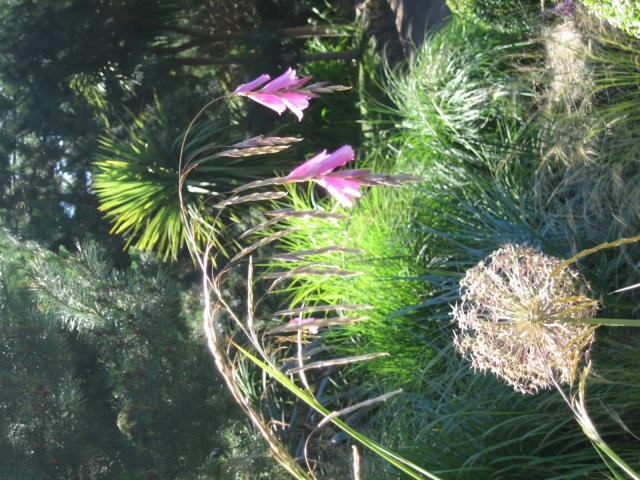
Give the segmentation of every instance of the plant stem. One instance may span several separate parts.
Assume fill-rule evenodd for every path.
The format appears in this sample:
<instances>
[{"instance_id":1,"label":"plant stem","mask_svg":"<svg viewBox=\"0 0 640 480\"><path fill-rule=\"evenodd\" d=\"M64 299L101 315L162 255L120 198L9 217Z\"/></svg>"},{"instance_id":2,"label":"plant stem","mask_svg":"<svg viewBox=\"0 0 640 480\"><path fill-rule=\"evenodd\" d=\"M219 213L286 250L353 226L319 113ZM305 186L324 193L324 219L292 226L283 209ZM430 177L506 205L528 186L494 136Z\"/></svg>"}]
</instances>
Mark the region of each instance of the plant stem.
<instances>
[{"instance_id":1,"label":"plant stem","mask_svg":"<svg viewBox=\"0 0 640 480\"><path fill-rule=\"evenodd\" d=\"M584 319L579 321L591 325L613 326L620 327L640 327L640 319L622 319L600 318L592 318L588 319Z\"/></svg>"}]
</instances>

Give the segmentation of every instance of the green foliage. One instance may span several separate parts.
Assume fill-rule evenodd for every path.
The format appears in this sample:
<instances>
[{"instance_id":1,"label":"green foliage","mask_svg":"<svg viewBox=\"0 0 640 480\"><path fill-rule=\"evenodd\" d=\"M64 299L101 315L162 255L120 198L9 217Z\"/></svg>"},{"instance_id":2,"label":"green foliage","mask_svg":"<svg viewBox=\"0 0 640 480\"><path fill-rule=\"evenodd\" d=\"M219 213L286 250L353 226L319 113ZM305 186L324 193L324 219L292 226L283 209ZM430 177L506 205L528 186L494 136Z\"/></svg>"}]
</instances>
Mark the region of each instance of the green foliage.
<instances>
[{"instance_id":1,"label":"green foliage","mask_svg":"<svg viewBox=\"0 0 640 480\"><path fill-rule=\"evenodd\" d=\"M114 128L101 138L101 148L95 163L97 171L92 185L100 201L100 208L113 223L112 233L123 235L136 247L145 251L155 251L165 258L176 259L186 242L181 216L178 193L178 166L185 129L195 112L188 108L191 99L183 93L178 93L133 119L123 135L119 128ZM227 155L223 153L245 137L236 117L225 105L215 105L212 111L190 131L184 151L184 161L198 163L198 167L191 172L185 182L184 200L187 207L200 205L205 197L216 200L236 186L246 182L274 176L277 171L286 171L294 162L288 157L253 157ZM215 211L204 214L213 232L204 231L201 236L215 236L217 245L222 246L231 234L221 232L222 224L234 221L234 217L227 215L221 217Z\"/></svg>"},{"instance_id":2,"label":"green foliage","mask_svg":"<svg viewBox=\"0 0 640 480\"><path fill-rule=\"evenodd\" d=\"M215 471L216 475L210 478L214 480L288 480L292 477L273 460L263 439L255 432L250 424L243 422L237 422L226 429L222 434L223 451L210 471Z\"/></svg>"},{"instance_id":3,"label":"green foliage","mask_svg":"<svg viewBox=\"0 0 640 480\"><path fill-rule=\"evenodd\" d=\"M181 89L203 95L188 106L200 108L200 99L213 98L212 92L226 91L250 77L250 73L278 70L277 66L292 64L306 44L306 39L294 39L283 33L283 28L302 23L314 16L313 9L327 5L323 0L266 2L206 0L113 0L16 0L0 4L0 39L6 51L0 60L0 118L2 125L0 136L0 213L4 225L30 238L56 245L71 245L88 232L102 242L119 243L108 239L108 225L96 211L97 201L93 193L90 170L102 136L123 143L125 137L121 123L129 124L128 116L141 117L152 115L155 94L164 100ZM178 227L171 220L171 211L158 215L155 211L156 222L175 231ZM189 120L176 117L170 131L185 127ZM176 235L165 241L164 249L176 248ZM141 244L159 242L164 239L149 235ZM272 116L262 118L263 125L273 125Z\"/></svg>"},{"instance_id":4,"label":"green foliage","mask_svg":"<svg viewBox=\"0 0 640 480\"><path fill-rule=\"evenodd\" d=\"M567 234L567 216L540 203L534 191L535 169L541 165L540 154L547 155L548 123L559 117L537 116L542 97L511 64L519 58L535 58L541 54L535 45L500 44L507 37L488 36L482 29L453 21L427 43L407 71L393 73L387 94L397 105L392 111L399 126L390 139L380 136L382 154L394 157L393 169L425 175L424 185L395 192L373 190L366 193L343 225L316 218L286 220L300 229L285 238L286 252L336 245L365 250L363 261L348 253L313 254L305 265L326 264L366 273L359 277L295 277L286 287L292 305L355 302L371 303L375 309L360 312L373 317L346 329L347 335L334 331L323 335L323 342L340 351L355 354L376 351L392 351L394 356L359 366L360 378L373 389L403 386L405 393L377 412L369 427L382 435L381 442L444 478L478 479L541 478L608 478L611 474L557 392L544 392L536 396L521 396L490 376L479 376L452 350L451 305L459 300L459 280L465 271L506 242L532 245L559 258L573 255L576 245ZM640 462L640 448L630 435L637 435L640 425L633 410L640 388L637 364L637 333L600 331L592 357L595 373L587 387L588 411L604 440L636 471ZM599 294L609 293L613 285L630 278L625 271L619 279L613 273L625 252L610 253L583 261L580 266ZM618 90L594 97L600 113L630 93ZM293 203L299 210L324 203L293 194ZM369 478L396 478L375 464L368 471ZM627 334L630 348L622 346L619 339ZM376 167L370 156L360 167ZM588 195L586 188L572 193ZM400 362L405 351L410 361Z\"/></svg>"},{"instance_id":5,"label":"green foliage","mask_svg":"<svg viewBox=\"0 0 640 480\"><path fill-rule=\"evenodd\" d=\"M100 208L114 223L111 233L123 235L139 249L149 251L156 249L162 256L175 258L185 243L178 200L178 164L183 124L171 123L167 112L158 105L155 109L134 118L124 138L118 129L111 129L101 140L101 149L95 164L97 171L93 180L93 187L101 203Z\"/></svg>"},{"instance_id":6,"label":"green foliage","mask_svg":"<svg viewBox=\"0 0 640 480\"><path fill-rule=\"evenodd\" d=\"M487 29L513 33L533 30L539 21L537 17L541 14L539 0L447 0L447 4L453 13L467 20L477 24Z\"/></svg>"},{"instance_id":7,"label":"green foliage","mask_svg":"<svg viewBox=\"0 0 640 480\"><path fill-rule=\"evenodd\" d=\"M634 0L581 0L588 10L599 18L620 29L633 36L640 37L640 6Z\"/></svg>"},{"instance_id":8,"label":"green foliage","mask_svg":"<svg viewBox=\"0 0 640 480\"><path fill-rule=\"evenodd\" d=\"M531 193L514 189L508 178L485 180L470 168L449 170L443 167L440 174L431 175L425 193L416 192L414 208L422 210L422 216L413 227L417 231L423 230L421 258L425 297L413 312L413 321L431 332L421 338L420 345L440 354L433 361L417 370L400 373L420 380L406 387L407 393L377 415L372 426L384 433L382 441L390 447L407 446L401 452L446 478L515 478L526 472L527 478L547 478L555 476L570 478L597 475L603 467L598 456L577 425L560 397L555 392L545 392L533 397L524 397L490 376L480 376L469 368L468 360L461 359L451 346L450 308L459 298L458 282L463 272L506 242L529 243L558 253L551 236L540 237L539 232L551 232L550 228L536 211ZM634 418L626 404L637 390L614 408L628 419ZM606 427L615 430L609 422Z\"/></svg>"},{"instance_id":9,"label":"green foliage","mask_svg":"<svg viewBox=\"0 0 640 480\"><path fill-rule=\"evenodd\" d=\"M564 231L565 241L573 246L574 252L600 243L634 235L640 227L640 218L636 207L640 192L638 185L638 144L636 134L640 119L637 109L640 78L638 67L639 40L596 24L590 16L578 15L574 22L562 24L563 32L574 32L562 53L558 54L558 43L567 39L548 35L545 40L547 55L545 61L554 86L547 91L540 118L542 153L535 185L539 207L547 216L554 219ZM634 259L640 251L636 245L594 256L586 266L597 263L598 274L593 276L601 288L613 290L638 281L638 274ZM560 63L573 66L570 82L581 87L570 96L556 95L558 80L567 75L555 70Z\"/></svg>"},{"instance_id":10,"label":"green foliage","mask_svg":"<svg viewBox=\"0 0 640 480\"><path fill-rule=\"evenodd\" d=\"M101 121L95 118L93 109L72 85L74 79L82 78L93 87L99 88L110 108L109 114L128 104L134 91L144 98L149 93L148 82L142 82L141 77L149 64L150 43L157 34L157 29L149 26L157 22L161 25L174 17L175 3L170 1L114 2L64 0L38 2L20 0L13 2L4 2L0 8L0 38L7 51L0 61L0 82L2 86L2 101L0 107L3 129L0 141L0 162L3 172L0 183L4 224L21 232L29 238L50 242L72 243L68 237L81 236L88 230L97 237L107 232L95 211L95 201L88 190L90 163L97 144ZM146 27L135 21L142 14L148 23ZM167 71L166 65L154 66L158 73ZM161 82L153 81L157 89Z\"/></svg>"},{"instance_id":11,"label":"green foliage","mask_svg":"<svg viewBox=\"0 0 640 480\"><path fill-rule=\"evenodd\" d=\"M395 106L388 113L396 115L402 128L400 142L408 149L414 149L416 154L424 159L419 163L428 166L428 161L446 158L453 162L482 163L486 158L501 160L514 142L513 135L522 135L527 119L528 102L533 93L530 85L517 81L513 61L531 48L511 44L509 37L486 31L479 27L454 18L429 39L416 54L406 71L398 70L387 73L386 88L388 96Z\"/></svg>"},{"instance_id":12,"label":"green foliage","mask_svg":"<svg viewBox=\"0 0 640 480\"><path fill-rule=\"evenodd\" d=\"M25 266L34 256L33 249L23 247L2 232L0 236L0 337L3 346L0 352L0 433L0 479L27 478L69 478L81 473L92 478L106 478L103 473L109 461L105 451L108 447L108 435L103 435L101 419L88 403L82 380L78 375L73 342L59 328L37 309L35 299L30 288L29 273Z\"/></svg>"},{"instance_id":13,"label":"green foliage","mask_svg":"<svg viewBox=\"0 0 640 480\"><path fill-rule=\"evenodd\" d=\"M96 351L97 361L104 373L115 424L129 445L129 454L134 456L139 472L172 479L179 472L197 467L212 449L211 437L219 429L221 412L226 412L225 399L219 395L218 386L211 381L211 364L202 345L192 341L181 314L180 298L174 281L144 257L139 258L131 272L116 272L95 247L88 245L82 248L77 256L70 256L62 262L36 262L34 270L34 279L42 307L67 329L79 333Z\"/></svg>"},{"instance_id":14,"label":"green foliage","mask_svg":"<svg viewBox=\"0 0 640 480\"><path fill-rule=\"evenodd\" d=\"M422 345L441 354L422 370L400 374L422 379L378 415L373 426L384 433L387 446L407 446L406 454L450 478L590 478L607 477L606 468L558 395L552 392L524 398L489 377L480 377L469 369L468 361L459 359L451 347L450 307L459 299L458 280L463 273L505 242L528 243L558 257L571 256L576 245L566 239L566 217L538 203L532 188L537 149L543 149L538 136L542 126L534 121L536 116L512 116L516 121L505 121L515 110L507 103L489 100L499 127L488 122L485 129L470 130L467 116L451 116L447 101L466 89L466 80L473 81L473 75L465 75L454 88L432 88L429 95L420 96L424 89L418 81L432 60L438 66L438 56L431 55L418 69L411 66L404 79L391 84L389 95L399 103L398 115L411 121L396 137L401 146L396 152L397 167L426 175L425 187L415 191L413 208L418 210L412 228L414 232L422 231L419 269L425 282L425 298L415 311L414 322L431 325L431 334ZM586 398L597 428L618 453L637 468L640 458L640 449L627 443L625 431L637 432L639 426L630 408L639 391L634 366L623 376L617 364L638 361L625 347L614 355L620 340L613 334L601 332L593 358L599 376L590 383ZM600 293L611 290L615 262L610 257L590 260L582 266ZM482 43L470 40L447 60L454 65L457 58L482 57ZM467 149L445 149L442 145L472 145L471 138L480 146L472 156ZM503 77L507 89L519 90L522 79ZM479 85L488 88L496 82L480 80ZM434 110L432 98L445 107ZM448 128L431 128L440 121ZM430 112L419 119L415 112ZM528 104L520 98L519 109ZM616 422L615 415L626 420ZM502 65L504 74L510 67Z\"/></svg>"},{"instance_id":15,"label":"green foliage","mask_svg":"<svg viewBox=\"0 0 640 480\"><path fill-rule=\"evenodd\" d=\"M526 397L514 392L491 376L480 376L469 368L468 360L461 359L451 346L452 335L450 321L451 305L459 299L459 280L467 269L507 242L530 244L559 256L568 256L571 250L548 217L538 210L532 193L520 175L510 172L487 178L471 165L434 164L430 157L419 157L413 151L400 151L399 160L406 167L423 159L430 165L426 186L412 191L414 216L410 230L416 234L419 278L423 283L423 299L410 312L411 320L424 334L404 338L403 348L419 347L438 353L431 362L419 365L417 370L396 372L397 383L410 376L414 381L403 386L407 392L378 413L370 427L383 435L380 441L445 478L519 478L525 471L527 478L547 478L556 476L566 478L597 478L604 473L605 467L557 393L548 392ZM619 341L605 334L598 337L599 347L592 356L599 376L589 384L587 399L597 427L618 453L635 466L640 459L640 450L628 447L622 430L610 414L619 414L629 429L635 432L639 426L630 406L639 393L636 375L629 373L613 384L608 383L620 373L617 364L638 361L628 348L613 354ZM394 377L388 372L384 386L390 389L389 379ZM406 225L395 237L406 235ZM375 384L379 379L369 377L368 382Z\"/></svg>"},{"instance_id":16,"label":"green foliage","mask_svg":"<svg viewBox=\"0 0 640 480\"><path fill-rule=\"evenodd\" d=\"M374 305L375 309L349 312L349 316L366 315L367 320L329 333L325 342L341 354L388 352L392 356L383 360L366 362L361 367L370 371L372 376L383 382L388 379L393 384L416 381L409 373L429 362L433 355L431 349L421 347L418 339L426 333L401 310L417 303L423 295L421 282L416 280L417 266L412 247L412 239L402 228L413 223L413 214L408 207L411 203L409 192L387 189L373 189L361 200L348 220L339 221L316 218L289 218L280 223L280 228L294 228L283 240L283 248L289 253L338 246L354 249L358 253L328 252L307 256L296 261L272 262L271 267L281 267L287 270L321 264L360 274L356 276L302 276L293 280L282 290L290 296L290 308L318 304ZM320 205L327 209L332 200L321 202L291 189L292 206L300 210L309 210Z\"/></svg>"},{"instance_id":17,"label":"green foliage","mask_svg":"<svg viewBox=\"0 0 640 480\"><path fill-rule=\"evenodd\" d=\"M32 244L22 244L2 233L0 261L0 336L3 346L0 352L0 414L3 420L0 430L0 478L147 478L174 478L206 469L211 452L226 448L216 437L233 419L235 413L228 398L224 396L201 338L190 330L184 320L177 281L161 271L156 263L143 256L138 257L129 271L116 271L96 246L85 245L77 255L53 255Z\"/></svg>"},{"instance_id":18,"label":"green foliage","mask_svg":"<svg viewBox=\"0 0 640 480\"><path fill-rule=\"evenodd\" d=\"M345 144L350 144L357 148L361 142L360 113L358 109L359 96L356 88L323 97L313 103L305 113L305 118L300 124L288 126L287 133L299 130L299 134L311 142L316 149L336 148ZM300 75L312 75L315 81L327 81L332 85L342 85L352 87L357 75L357 62L337 58L305 62L300 71ZM340 37L328 39L317 37L308 40L304 48L308 55L339 55L351 52L359 53L358 43L362 33L351 23L340 26L334 26L335 31L341 33Z\"/></svg>"},{"instance_id":19,"label":"green foliage","mask_svg":"<svg viewBox=\"0 0 640 480\"><path fill-rule=\"evenodd\" d=\"M295 395L296 397L322 415L325 419L330 418L332 423L350 437L371 450L404 473L413 479L420 480L427 478L434 480L440 480L439 477L433 475L420 467L390 451L375 441L371 439L354 429L342 420L336 417L331 417L332 412L323 405L311 394L298 386L289 378L275 367L269 364L264 362L247 351L239 347L241 353L259 367L263 372L267 373L281 385Z\"/></svg>"}]
</instances>

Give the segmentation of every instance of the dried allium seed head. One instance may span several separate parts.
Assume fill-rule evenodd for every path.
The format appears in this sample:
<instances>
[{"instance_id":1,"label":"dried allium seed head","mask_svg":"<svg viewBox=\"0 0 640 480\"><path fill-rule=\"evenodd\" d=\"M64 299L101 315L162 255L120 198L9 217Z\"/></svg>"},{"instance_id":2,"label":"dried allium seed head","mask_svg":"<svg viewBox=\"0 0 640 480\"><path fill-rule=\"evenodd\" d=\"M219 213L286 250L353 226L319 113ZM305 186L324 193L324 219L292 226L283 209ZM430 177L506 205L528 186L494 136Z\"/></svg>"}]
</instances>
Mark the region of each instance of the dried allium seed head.
<instances>
[{"instance_id":1,"label":"dried allium seed head","mask_svg":"<svg viewBox=\"0 0 640 480\"><path fill-rule=\"evenodd\" d=\"M454 307L453 316L459 327L453 342L460 353L470 358L474 369L492 372L519 392L532 393L553 386L553 375L559 383L571 383L581 355L587 352L593 339L594 328L579 321L593 317L597 309L597 302L586 297L588 286L578 273L568 268L555 272L561 261L538 252L530 247L507 244L469 270L461 282L462 302Z\"/></svg>"}]
</instances>

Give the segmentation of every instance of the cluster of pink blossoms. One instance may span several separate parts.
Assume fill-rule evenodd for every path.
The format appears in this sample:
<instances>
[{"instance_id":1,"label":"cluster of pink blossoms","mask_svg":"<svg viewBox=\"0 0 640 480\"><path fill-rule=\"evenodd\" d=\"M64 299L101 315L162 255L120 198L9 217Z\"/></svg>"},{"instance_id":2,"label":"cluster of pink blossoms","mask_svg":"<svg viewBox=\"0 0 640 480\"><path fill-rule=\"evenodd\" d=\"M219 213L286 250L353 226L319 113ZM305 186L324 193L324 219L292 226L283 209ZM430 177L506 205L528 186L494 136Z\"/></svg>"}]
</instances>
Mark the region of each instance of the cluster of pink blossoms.
<instances>
[{"instance_id":1,"label":"cluster of pink blossoms","mask_svg":"<svg viewBox=\"0 0 640 480\"><path fill-rule=\"evenodd\" d=\"M355 156L353 148L349 145L345 145L330 154L325 150L315 155L293 170L286 178L292 181L313 181L325 189L341 205L345 207L353 207L353 200L361 196L361 186L378 184L376 175L372 175L369 170L346 170L334 172L335 169L353 160ZM322 93L330 93L346 89L342 86L329 86L327 82L320 82L307 85L312 78L310 75L299 79L294 69L290 68L281 75L273 80L268 74L263 74L251 81L241 85L234 91L234 95L247 97L275 111L280 115L288 109L302 121L303 111L309 106L309 100L317 97Z\"/></svg>"},{"instance_id":2,"label":"cluster of pink blossoms","mask_svg":"<svg viewBox=\"0 0 640 480\"><path fill-rule=\"evenodd\" d=\"M370 172L366 170L347 170L332 172L335 168L339 167L354 159L355 155L353 148L349 145L345 145L329 155L325 149L293 170L286 178L293 179L308 178L321 186L343 206L348 207L353 207L353 199L361 196L360 187L366 184L365 176Z\"/></svg>"},{"instance_id":3,"label":"cluster of pink blossoms","mask_svg":"<svg viewBox=\"0 0 640 480\"><path fill-rule=\"evenodd\" d=\"M297 116L300 122L303 116L303 110L309 106L309 99L318 97L320 93L329 93L346 88L341 86L328 86L328 82L320 82L305 86L313 77L309 76L297 78L296 70L290 68L274 80L267 74L263 74L250 82L240 85L233 93L237 95L247 97L281 114L288 109Z\"/></svg>"}]
</instances>

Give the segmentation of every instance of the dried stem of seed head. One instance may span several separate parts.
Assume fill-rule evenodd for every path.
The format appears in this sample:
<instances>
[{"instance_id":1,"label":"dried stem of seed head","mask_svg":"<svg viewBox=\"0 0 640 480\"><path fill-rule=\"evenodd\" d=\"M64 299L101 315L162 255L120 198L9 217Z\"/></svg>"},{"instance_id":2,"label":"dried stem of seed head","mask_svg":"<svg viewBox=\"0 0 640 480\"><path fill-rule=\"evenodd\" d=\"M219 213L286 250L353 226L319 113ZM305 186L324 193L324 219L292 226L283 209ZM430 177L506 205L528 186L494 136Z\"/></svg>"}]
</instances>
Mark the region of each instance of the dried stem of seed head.
<instances>
[{"instance_id":1,"label":"dried stem of seed head","mask_svg":"<svg viewBox=\"0 0 640 480\"><path fill-rule=\"evenodd\" d=\"M640 235L620 239L610 242L606 242L589 249L582 250L572 257L559 263L554 270L554 274L571 265L581 259L594 253L596 253L604 249L617 248L621 246L628 245L640 241Z\"/></svg>"},{"instance_id":2,"label":"dried stem of seed head","mask_svg":"<svg viewBox=\"0 0 640 480\"><path fill-rule=\"evenodd\" d=\"M179 186L178 191L180 210L182 221L185 228L185 235L192 254L195 261L201 269L203 281L204 310L203 315L203 326L208 346L217 368L232 396L246 413L254 425L269 445L275 459L290 473L296 478L309 479L309 474L303 470L293 458L264 421L263 417L254 409L249 401L242 393L235 380L235 374L214 327L216 312L224 308L234 318L234 313L225 302L217 286L221 278L214 279L210 277L209 268L209 262L212 244L201 249L191 226L188 208L184 202L183 189L186 176L184 169L184 151L189 133L195 123L211 105L227 96L223 96L215 99L208 103L197 113L188 126L181 143L179 157ZM214 306L212 300L212 290L217 300Z\"/></svg>"},{"instance_id":3,"label":"dried stem of seed head","mask_svg":"<svg viewBox=\"0 0 640 480\"><path fill-rule=\"evenodd\" d=\"M352 445L352 454L353 462L352 466L353 472L353 480L361 480L360 467L360 457L358 449L356 445Z\"/></svg>"},{"instance_id":4,"label":"dried stem of seed head","mask_svg":"<svg viewBox=\"0 0 640 480\"><path fill-rule=\"evenodd\" d=\"M393 391L368 400L359 403L341 410L332 412L322 419L318 425L319 429L336 418L349 414L362 408L365 408L388 400L404 392L401 388L397 390Z\"/></svg>"},{"instance_id":5,"label":"dried stem of seed head","mask_svg":"<svg viewBox=\"0 0 640 480\"><path fill-rule=\"evenodd\" d=\"M554 385L562 397L573 413L576 420L585 434L599 452L605 455L610 459L623 471L631 478L635 480L640 480L640 474L631 468L605 441L599 433L588 412L585 399L586 387L586 383L591 371L591 364L588 360L580 375L577 396L575 393L567 395L551 373Z\"/></svg>"},{"instance_id":6,"label":"dried stem of seed head","mask_svg":"<svg viewBox=\"0 0 640 480\"><path fill-rule=\"evenodd\" d=\"M300 307L276 311L272 314L275 316L286 315L297 315L305 313L319 312L336 311L368 310L375 308L371 305L363 304L339 304L337 305L321 305L304 307Z\"/></svg>"},{"instance_id":7,"label":"dried stem of seed head","mask_svg":"<svg viewBox=\"0 0 640 480\"><path fill-rule=\"evenodd\" d=\"M321 361L312 362L305 365L290 369L285 373L289 374L293 374L312 369L317 369L345 365L353 363L368 361L378 358L389 356L389 353L385 352L376 352L378 353L373 353L341 358ZM299 329L300 332L303 329Z\"/></svg>"},{"instance_id":8,"label":"dried stem of seed head","mask_svg":"<svg viewBox=\"0 0 640 480\"><path fill-rule=\"evenodd\" d=\"M249 260L247 276L247 329L250 335L251 341L254 345L259 346L260 344L254 326L254 310L253 279L253 259L250 255Z\"/></svg>"},{"instance_id":9,"label":"dried stem of seed head","mask_svg":"<svg viewBox=\"0 0 640 480\"><path fill-rule=\"evenodd\" d=\"M318 427L315 427L309 434L304 441L303 448L303 456L307 470L312 476L313 480L318 480L314 472L314 468L310 464L315 462L309 458L308 452L310 443L313 436L318 431Z\"/></svg>"},{"instance_id":10,"label":"dried stem of seed head","mask_svg":"<svg viewBox=\"0 0 640 480\"><path fill-rule=\"evenodd\" d=\"M313 210L307 211L299 211L292 209L280 209L282 210L277 210L265 212L266 216L283 217L312 218L322 219L337 220L344 220L348 218L348 215L338 213L330 212L326 212Z\"/></svg>"},{"instance_id":11,"label":"dried stem of seed head","mask_svg":"<svg viewBox=\"0 0 640 480\"><path fill-rule=\"evenodd\" d=\"M212 308L210 282L207 273L207 259L201 257L201 262L204 268L203 279L203 288L205 305L204 318L204 329L207 339L207 343L217 367L232 395L236 401L248 415L254 425L269 445L275 459L288 471L297 478L309 479L309 475L303 470L299 466L264 421L262 417L251 405L249 401L241 392L234 379L235 375L217 335L214 325L215 311L223 307L219 304Z\"/></svg>"},{"instance_id":12,"label":"dried stem of seed head","mask_svg":"<svg viewBox=\"0 0 640 480\"><path fill-rule=\"evenodd\" d=\"M288 322L268 331L267 334L270 335L296 331L299 329L312 330L332 326L341 326L355 323L366 320L370 317L364 316L358 316L356 317L336 317L320 319L315 319L312 321L303 323L302 325L296 325L298 324Z\"/></svg>"}]
</instances>

